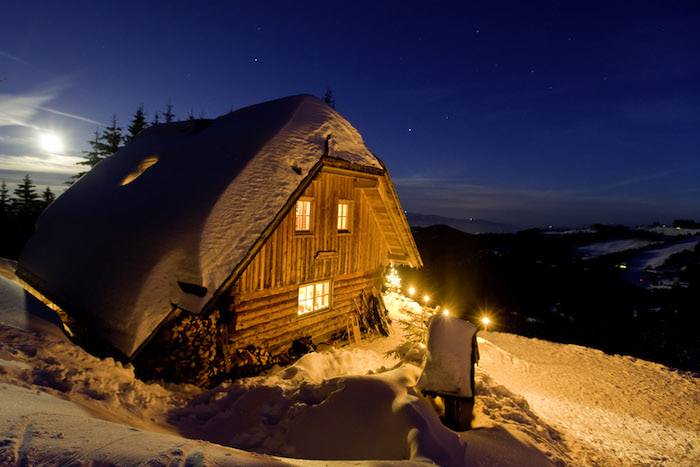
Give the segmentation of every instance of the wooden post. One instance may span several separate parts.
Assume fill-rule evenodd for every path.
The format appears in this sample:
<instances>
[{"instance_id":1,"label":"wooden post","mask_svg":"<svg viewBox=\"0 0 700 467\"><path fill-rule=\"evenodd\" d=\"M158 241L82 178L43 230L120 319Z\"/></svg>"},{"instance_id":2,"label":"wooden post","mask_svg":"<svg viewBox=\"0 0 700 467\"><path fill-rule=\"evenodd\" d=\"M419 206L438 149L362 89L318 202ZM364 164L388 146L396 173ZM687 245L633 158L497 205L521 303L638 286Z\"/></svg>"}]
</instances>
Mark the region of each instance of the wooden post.
<instances>
[{"instance_id":1,"label":"wooden post","mask_svg":"<svg viewBox=\"0 0 700 467\"><path fill-rule=\"evenodd\" d=\"M456 431L465 431L471 429L473 417L473 412L474 398L462 398L447 396L442 396L444 400L445 410L444 424L449 428Z\"/></svg>"},{"instance_id":2,"label":"wooden post","mask_svg":"<svg viewBox=\"0 0 700 467\"><path fill-rule=\"evenodd\" d=\"M346 324L347 333L348 337L348 343L352 345L353 341L355 345L360 345L361 341L361 337L359 325L359 321L357 313L351 312Z\"/></svg>"}]
</instances>

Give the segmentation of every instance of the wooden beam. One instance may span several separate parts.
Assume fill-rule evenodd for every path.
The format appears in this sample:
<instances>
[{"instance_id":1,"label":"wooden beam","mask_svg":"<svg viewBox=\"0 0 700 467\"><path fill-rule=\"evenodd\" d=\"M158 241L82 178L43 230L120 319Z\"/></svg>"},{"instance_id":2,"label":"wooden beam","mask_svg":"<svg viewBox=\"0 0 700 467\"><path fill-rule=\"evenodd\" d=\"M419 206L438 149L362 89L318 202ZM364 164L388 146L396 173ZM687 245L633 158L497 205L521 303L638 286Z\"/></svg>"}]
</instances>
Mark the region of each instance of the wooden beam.
<instances>
[{"instance_id":1,"label":"wooden beam","mask_svg":"<svg viewBox=\"0 0 700 467\"><path fill-rule=\"evenodd\" d=\"M317 260L319 260L338 259L339 255L338 251L331 250L329 251L317 251L314 257Z\"/></svg>"},{"instance_id":2,"label":"wooden beam","mask_svg":"<svg viewBox=\"0 0 700 467\"><path fill-rule=\"evenodd\" d=\"M406 264L410 264L410 259L407 255L401 254L389 254L388 256L390 260L397 262Z\"/></svg>"},{"instance_id":3,"label":"wooden beam","mask_svg":"<svg viewBox=\"0 0 700 467\"><path fill-rule=\"evenodd\" d=\"M358 189L373 189L377 187L379 182L375 179L355 179L353 183L353 188Z\"/></svg>"}]
</instances>

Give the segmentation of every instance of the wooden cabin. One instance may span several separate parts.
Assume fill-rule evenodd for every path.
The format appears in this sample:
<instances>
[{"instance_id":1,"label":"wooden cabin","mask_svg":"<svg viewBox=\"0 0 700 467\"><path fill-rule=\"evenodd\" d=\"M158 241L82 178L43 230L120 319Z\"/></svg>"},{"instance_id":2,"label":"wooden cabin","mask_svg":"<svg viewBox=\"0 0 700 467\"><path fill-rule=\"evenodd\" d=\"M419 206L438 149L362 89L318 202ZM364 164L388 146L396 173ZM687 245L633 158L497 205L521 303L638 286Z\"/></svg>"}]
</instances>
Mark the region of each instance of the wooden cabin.
<instances>
[{"instance_id":1,"label":"wooden cabin","mask_svg":"<svg viewBox=\"0 0 700 467\"><path fill-rule=\"evenodd\" d=\"M384 267L391 263L420 267L422 262L385 165L366 149L357 131L336 112L312 96L295 96L243 109L209 123L180 122L143 132L127 147L99 165L60 197L40 220L38 230L21 255L18 275L61 308L70 324L106 341L133 363L143 376L207 385L229 375L246 374L293 357L295 342L317 343L342 334L352 311L367 315L380 310ZM143 207L168 179L178 175L189 176L196 183L214 183L217 189L194 200L176 199L174 204L154 201L152 207ZM111 237L114 244L127 244L115 252L108 251L109 238L80 246L71 236L70 230ZM180 163L195 151L209 158L200 172ZM236 155L221 149L224 140L231 148L246 147L245 155ZM122 188L133 184L135 193L128 196ZM96 197L107 205L95 210ZM57 248L64 253L47 261L45 255L56 255ZM78 265L65 266L73 254ZM100 281L102 267L107 278Z\"/></svg>"}]
</instances>

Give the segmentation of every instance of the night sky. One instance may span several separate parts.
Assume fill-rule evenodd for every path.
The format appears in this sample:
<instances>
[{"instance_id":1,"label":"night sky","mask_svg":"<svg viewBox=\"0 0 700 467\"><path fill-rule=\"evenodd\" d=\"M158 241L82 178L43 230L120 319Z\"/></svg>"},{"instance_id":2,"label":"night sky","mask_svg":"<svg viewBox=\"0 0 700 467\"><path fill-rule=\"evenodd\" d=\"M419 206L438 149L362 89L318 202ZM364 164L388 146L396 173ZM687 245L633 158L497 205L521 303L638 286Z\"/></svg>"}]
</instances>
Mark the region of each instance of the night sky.
<instances>
[{"instance_id":1,"label":"night sky","mask_svg":"<svg viewBox=\"0 0 700 467\"><path fill-rule=\"evenodd\" d=\"M171 100L176 116L213 118L245 106L293 94L307 93L321 96L329 85L336 99L336 109L360 131L368 147L387 164L405 211L462 218L472 217L522 226L579 226L597 222L635 225L684 218L700 219L700 2L696 1L625 1L343 2L7 2L0 18L0 173L11 188L26 172L31 174L40 191L48 184L60 192L63 182L80 169L75 165L97 125L107 124L114 112L125 130L138 106L143 103L149 120ZM63 151L51 153L39 146L39 136L51 130L63 140Z\"/></svg>"}]
</instances>

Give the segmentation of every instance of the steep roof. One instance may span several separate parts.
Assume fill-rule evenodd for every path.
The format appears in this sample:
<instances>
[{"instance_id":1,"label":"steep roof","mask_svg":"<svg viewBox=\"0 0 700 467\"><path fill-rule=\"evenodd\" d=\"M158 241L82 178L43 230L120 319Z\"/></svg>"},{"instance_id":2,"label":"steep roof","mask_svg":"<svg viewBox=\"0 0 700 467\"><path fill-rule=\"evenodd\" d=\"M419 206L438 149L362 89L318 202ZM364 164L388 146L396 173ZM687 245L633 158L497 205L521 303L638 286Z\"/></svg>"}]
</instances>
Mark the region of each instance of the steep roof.
<instances>
[{"instance_id":1,"label":"steep roof","mask_svg":"<svg viewBox=\"0 0 700 467\"><path fill-rule=\"evenodd\" d=\"M213 120L187 121L155 126L141 132L130 144L100 163L61 196L41 215L37 230L22 252L17 273L57 304L74 315L130 357L176 306L198 313L261 242L263 236L288 207L301 187L329 156L353 167L363 167L385 174L384 166L365 146L359 133L339 114L314 96L300 95L251 106Z\"/></svg>"}]
</instances>

